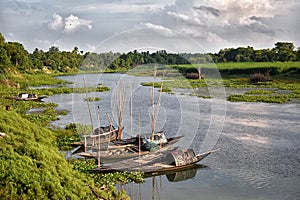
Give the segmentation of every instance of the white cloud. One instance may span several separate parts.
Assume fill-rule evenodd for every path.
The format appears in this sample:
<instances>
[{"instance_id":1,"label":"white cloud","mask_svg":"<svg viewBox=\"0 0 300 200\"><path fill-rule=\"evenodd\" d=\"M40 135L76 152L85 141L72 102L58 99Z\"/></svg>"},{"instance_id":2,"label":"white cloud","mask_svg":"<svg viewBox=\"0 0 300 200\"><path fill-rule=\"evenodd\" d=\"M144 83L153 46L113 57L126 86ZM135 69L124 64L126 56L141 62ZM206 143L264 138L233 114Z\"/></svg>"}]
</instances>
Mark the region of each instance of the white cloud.
<instances>
[{"instance_id":1,"label":"white cloud","mask_svg":"<svg viewBox=\"0 0 300 200\"><path fill-rule=\"evenodd\" d=\"M145 28L149 28L154 30L161 34L161 35L168 36L173 36L175 35L174 31L168 28L161 25L153 24L148 22L146 23L142 23L142 24Z\"/></svg>"},{"instance_id":2,"label":"white cloud","mask_svg":"<svg viewBox=\"0 0 300 200\"><path fill-rule=\"evenodd\" d=\"M216 9L220 11L220 17L224 22L228 22L228 25L245 25L243 19L247 19L253 16L266 17L273 17L277 14L279 13L279 2L271 0L246 0L242 1L238 0L207 0L206 5L214 9ZM243 23L241 24L239 23L241 22Z\"/></svg>"},{"instance_id":3,"label":"white cloud","mask_svg":"<svg viewBox=\"0 0 300 200\"><path fill-rule=\"evenodd\" d=\"M69 33L71 33L78 29L83 27L87 27L88 29L92 29L92 22L91 20L81 19L79 17L72 15L72 14L67 17L63 19L63 17L58 14L54 13L52 17L54 18L49 22L48 23L48 28L51 30L56 31L58 30L63 31L68 34Z\"/></svg>"},{"instance_id":4,"label":"white cloud","mask_svg":"<svg viewBox=\"0 0 300 200\"><path fill-rule=\"evenodd\" d=\"M295 12L291 9L300 3L294 3L292 7L283 0L246 0L242 1L238 0L200 0L202 1L192 0L187 2L182 0L177 0L173 6L166 7L158 12L153 13L149 18L148 23L153 23L159 26L172 28L172 30L180 32L199 41L202 45L212 49L215 45L215 51L219 48L225 48L229 46L256 46L269 48L273 46L275 40L281 41L274 38L283 31L282 24L278 27L277 19L286 19ZM283 30L295 30L288 22L283 24L287 27ZM292 34L285 31L285 36L287 39L291 37L295 38Z\"/></svg>"},{"instance_id":5,"label":"white cloud","mask_svg":"<svg viewBox=\"0 0 300 200\"><path fill-rule=\"evenodd\" d=\"M229 43L217 34L209 31L199 31L198 29L194 28L184 28L180 31L188 36L195 39L199 38L208 42L213 43Z\"/></svg>"},{"instance_id":6,"label":"white cloud","mask_svg":"<svg viewBox=\"0 0 300 200\"><path fill-rule=\"evenodd\" d=\"M138 1L116 1L100 3L91 3L83 5L76 6L75 8L80 11L83 12L95 12L116 13L135 13L135 14L139 13L143 13L151 11L156 11L160 9L162 9L166 6L174 4L174 0L162 1L151 1L145 0L144 2L142 1L136 2Z\"/></svg>"},{"instance_id":7,"label":"white cloud","mask_svg":"<svg viewBox=\"0 0 300 200\"><path fill-rule=\"evenodd\" d=\"M189 20L189 16L188 16L184 14L173 12L168 11L167 14L179 20L181 20L185 21Z\"/></svg>"},{"instance_id":8,"label":"white cloud","mask_svg":"<svg viewBox=\"0 0 300 200\"><path fill-rule=\"evenodd\" d=\"M83 19L81 19L78 17L71 14L69 17L65 18L65 25L64 30L66 33L70 33L81 27L87 27L88 29L92 29L92 21Z\"/></svg>"},{"instance_id":9,"label":"white cloud","mask_svg":"<svg viewBox=\"0 0 300 200\"><path fill-rule=\"evenodd\" d=\"M59 15L55 13L54 13L52 17L53 17L52 22L51 20L48 24L48 28L51 30L56 30L60 29L63 25L63 18Z\"/></svg>"}]
</instances>

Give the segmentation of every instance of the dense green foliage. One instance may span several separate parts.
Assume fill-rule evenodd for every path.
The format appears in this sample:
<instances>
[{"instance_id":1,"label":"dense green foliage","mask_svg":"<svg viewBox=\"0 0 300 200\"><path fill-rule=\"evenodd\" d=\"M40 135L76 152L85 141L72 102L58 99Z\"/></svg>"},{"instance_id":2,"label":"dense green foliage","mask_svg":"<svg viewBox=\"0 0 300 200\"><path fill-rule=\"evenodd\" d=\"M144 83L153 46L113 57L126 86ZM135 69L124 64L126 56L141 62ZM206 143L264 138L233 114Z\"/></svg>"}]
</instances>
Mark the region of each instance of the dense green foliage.
<instances>
[{"instance_id":1,"label":"dense green foliage","mask_svg":"<svg viewBox=\"0 0 300 200\"><path fill-rule=\"evenodd\" d=\"M86 182L86 179L79 173L73 170L71 164L70 166L54 145L56 137L54 133L31 122L21 117L16 113L11 111L10 112L0 109L0 131L7 135L0 138L0 186L0 195L1 199L94 199L93 194L87 186L93 182Z\"/></svg>"},{"instance_id":2,"label":"dense green foliage","mask_svg":"<svg viewBox=\"0 0 300 200\"><path fill-rule=\"evenodd\" d=\"M74 159L69 161L73 166L74 169L79 171L95 181L97 187L100 188L104 189L108 189L108 192L101 195L106 199L129 200L130 198L126 195L127 194L123 191L118 192L115 187L116 184L122 185L131 182L136 183L140 183L144 182L143 175L144 174L132 172L123 172L107 173L103 174L92 171L95 167L95 160L78 159Z\"/></svg>"},{"instance_id":3,"label":"dense green foliage","mask_svg":"<svg viewBox=\"0 0 300 200\"><path fill-rule=\"evenodd\" d=\"M74 159L69 161L73 166L73 168L81 172L86 173L90 176L92 176L100 186L112 187L116 184L125 184L129 182L141 183L144 181L141 173L129 172L124 172L108 173L104 174L92 172L92 171L95 167L95 160L79 159Z\"/></svg>"},{"instance_id":4,"label":"dense green foliage","mask_svg":"<svg viewBox=\"0 0 300 200\"><path fill-rule=\"evenodd\" d=\"M30 122L25 119L20 117L17 113L0 109L0 132L6 135L0 138L0 199L96 199L95 194L106 199L129 199L125 192L116 190L115 184L124 184L128 182L143 182L142 175L137 173L125 173L105 174L91 173L90 170L96 168L95 161L89 160L72 160L68 162L58 150L57 145L61 147L68 145L63 142L70 142L72 137L74 141L78 141L78 134L74 132L74 123L67 126L65 130L55 130L54 132ZM106 188L102 191L100 188Z\"/></svg>"}]
</instances>

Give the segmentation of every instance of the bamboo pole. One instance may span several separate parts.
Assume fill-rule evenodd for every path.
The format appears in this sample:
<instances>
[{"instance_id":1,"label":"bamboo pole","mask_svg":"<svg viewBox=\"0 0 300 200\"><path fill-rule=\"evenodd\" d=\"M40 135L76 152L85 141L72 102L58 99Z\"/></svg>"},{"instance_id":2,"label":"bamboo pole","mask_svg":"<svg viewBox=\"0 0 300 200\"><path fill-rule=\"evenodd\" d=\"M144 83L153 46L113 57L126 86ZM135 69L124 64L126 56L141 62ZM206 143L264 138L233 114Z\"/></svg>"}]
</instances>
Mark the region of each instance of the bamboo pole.
<instances>
[{"instance_id":1,"label":"bamboo pole","mask_svg":"<svg viewBox=\"0 0 300 200\"><path fill-rule=\"evenodd\" d=\"M100 147L101 141L100 137L101 139L101 133L100 135L101 131L100 128L101 130L100 121L100 108L98 105L98 126L99 124L98 133L98 168L100 169L101 165L100 158L100 154L101 149Z\"/></svg>"},{"instance_id":2,"label":"bamboo pole","mask_svg":"<svg viewBox=\"0 0 300 200\"><path fill-rule=\"evenodd\" d=\"M109 122L110 126L109 124L109 129L110 131L109 136L108 147L109 149L109 144L111 140L110 136L111 134L110 133L113 131L112 126L112 121L109 115L108 114L107 112L106 114L108 118Z\"/></svg>"},{"instance_id":3,"label":"bamboo pole","mask_svg":"<svg viewBox=\"0 0 300 200\"><path fill-rule=\"evenodd\" d=\"M155 106L154 99L154 82L153 84L151 96L152 108L152 115L151 113L152 121L152 126L151 141L154 141L154 136L155 132L156 122L157 119L160 106L161 99L162 93L162 83L160 89L160 93L156 104L156 108Z\"/></svg>"},{"instance_id":4,"label":"bamboo pole","mask_svg":"<svg viewBox=\"0 0 300 200\"><path fill-rule=\"evenodd\" d=\"M89 101L87 101L88 109L91 123L92 129L93 131L94 129L93 123L92 116L90 108ZM86 99L88 99L88 90L86 86L86 82L84 77L83 76L84 86L86 90Z\"/></svg>"},{"instance_id":5,"label":"bamboo pole","mask_svg":"<svg viewBox=\"0 0 300 200\"><path fill-rule=\"evenodd\" d=\"M118 87L119 85L118 90L118 98L119 96L118 100L119 106L118 104L119 108L119 116L118 123L119 121L118 134L118 140L122 140L122 128L123 130L122 123L122 118L124 105L125 99L125 94L124 94L125 92L124 83L120 83L119 81Z\"/></svg>"},{"instance_id":6,"label":"bamboo pole","mask_svg":"<svg viewBox=\"0 0 300 200\"><path fill-rule=\"evenodd\" d=\"M152 128L151 135L151 141L154 141L154 130L155 126L154 111L155 110L154 105L154 82L153 85L151 92L151 106L152 104L151 117Z\"/></svg>"},{"instance_id":7,"label":"bamboo pole","mask_svg":"<svg viewBox=\"0 0 300 200\"><path fill-rule=\"evenodd\" d=\"M140 129L140 113L138 113L138 144L139 148L138 146L139 150L139 160L140 158L141 148L141 144Z\"/></svg>"},{"instance_id":8,"label":"bamboo pole","mask_svg":"<svg viewBox=\"0 0 300 200\"><path fill-rule=\"evenodd\" d=\"M160 92L156 105L155 113L154 120L155 124L154 122L154 130L156 127L156 121L158 117L160 106L161 102L162 90L163 85L161 82Z\"/></svg>"},{"instance_id":9,"label":"bamboo pole","mask_svg":"<svg viewBox=\"0 0 300 200\"><path fill-rule=\"evenodd\" d=\"M132 124L132 114L133 116L132 109L132 84L130 81L130 134L132 138L132 127L133 129Z\"/></svg>"}]
</instances>

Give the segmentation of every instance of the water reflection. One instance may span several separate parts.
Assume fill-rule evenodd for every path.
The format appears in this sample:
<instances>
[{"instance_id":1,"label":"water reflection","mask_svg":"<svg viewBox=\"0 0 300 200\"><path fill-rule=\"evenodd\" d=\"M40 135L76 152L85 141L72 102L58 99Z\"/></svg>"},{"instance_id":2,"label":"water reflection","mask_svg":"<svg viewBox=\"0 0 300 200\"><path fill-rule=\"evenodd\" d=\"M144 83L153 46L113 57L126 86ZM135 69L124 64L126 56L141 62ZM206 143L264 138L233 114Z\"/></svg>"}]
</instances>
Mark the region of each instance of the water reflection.
<instances>
[{"instance_id":1,"label":"water reflection","mask_svg":"<svg viewBox=\"0 0 300 200\"><path fill-rule=\"evenodd\" d=\"M145 182L143 183L138 184L130 183L125 186L126 187L122 187L119 189L125 189L128 195L129 194L131 198L131 199L148 200L148 199L157 200L163 199L162 196L164 196L167 191L166 186L170 187L170 184L175 184L176 187L177 183L184 182L188 180L193 179L196 177L197 173L204 169L209 167L202 165L196 165L191 168L183 170L164 173L145 175ZM151 194L149 193L151 190Z\"/></svg>"},{"instance_id":2,"label":"water reflection","mask_svg":"<svg viewBox=\"0 0 300 200\"><path fill-rule=\"evenodd\" d=\"M195 169L192 169L184 171L178 172L167 174L166 175L168 181L171 182L179 182L187 180L195 177L197 172L197 168L193 168Z\"/></svg>"},{"instance_id":3,"label":"water reflection","mask_svg":"<svg viewBox=\"0 0 300 200\"><path fill-rule=\"evenodd\" d=\"M198 170L204 169L209 167L203 165L197 164L187 169L176 170L169 172L162 172L158 173L146 174L145 173L144 178L148 178L158 176L163 176L165 175L168 181L171 182L179 182L194 178L196 175Z\"/></svg>"}]
</instances>

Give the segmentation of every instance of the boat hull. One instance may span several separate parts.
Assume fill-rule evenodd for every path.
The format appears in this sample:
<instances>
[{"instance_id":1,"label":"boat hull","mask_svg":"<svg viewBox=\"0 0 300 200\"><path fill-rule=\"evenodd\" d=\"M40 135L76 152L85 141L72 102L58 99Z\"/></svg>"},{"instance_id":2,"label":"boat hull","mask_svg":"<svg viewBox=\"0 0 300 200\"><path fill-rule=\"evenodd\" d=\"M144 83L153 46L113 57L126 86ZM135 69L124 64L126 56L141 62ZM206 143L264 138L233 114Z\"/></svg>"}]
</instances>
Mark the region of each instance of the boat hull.
<instances>
[{"instance_id":1,"label":"boat hull","mask_svg":"<svg viewBox=\"0 0 300 200\"><path fill-rule=\"evenodd\" d=\"M178 171L185 170L191 168L196 167L198 162L202 160L214 151L209 151L201 154L195 155L194 156L192 160L192 162L188 157L188 162L184 164L178 165L175 164L175 161L171 163L172 162L166 162L166 158L168 154L172 152L172 151L167 152L169 153L163 152L155 153L142 156L138 158L133 158L114 163L111 163L111 164L104 167L95 169L95 171L102 173L122 171L133 172L142 172L145 174L151 175L155 175L160 173L164 173L174 171ZM164 160L161 163L160 160Z\"/></svg>"}]
</instances>

